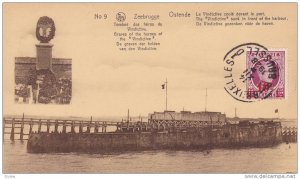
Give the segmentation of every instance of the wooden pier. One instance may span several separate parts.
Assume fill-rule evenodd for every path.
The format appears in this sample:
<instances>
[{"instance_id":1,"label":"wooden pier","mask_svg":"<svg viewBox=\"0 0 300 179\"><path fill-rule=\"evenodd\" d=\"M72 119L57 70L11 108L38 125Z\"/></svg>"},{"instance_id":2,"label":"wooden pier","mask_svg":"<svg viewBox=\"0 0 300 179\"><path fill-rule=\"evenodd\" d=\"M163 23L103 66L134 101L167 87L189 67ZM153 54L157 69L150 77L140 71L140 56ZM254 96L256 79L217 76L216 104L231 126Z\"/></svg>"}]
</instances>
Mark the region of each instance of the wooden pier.
<instances>
[{"instance_id":1,"label":"wooden pier","mask_svg":"<svg viewBox=\"0 0 300 179\"><path fill-rule=\"evenodd\" d=\"M24 136L27 136L34 132L41 133L39 132L56 133L97 133L101 132L103 133L107 132L107 127L113 127L117 131L122 131L121 126L125 126L125 122L105 121L94 121L91 119L90 121L78 120L46 119L41 119L27 118L21 117L23 118L3 118L3 140L5 135L9 134L9 139L13 141L16 140L27 140L29 137L24 138ZM128 128L132 128L134 126L134 122L128 122ZM34 127L37 127L37 130L33 130Z\"/></svg>"},{"instance_id":2,"label":"wooden pier","mask_svg":"<svg viewBox=\"0 0 300 179\"><path fill-rule=\"evenodd\" d=\"M29 137L23 137L29 135L34 132L41 133L39 132L56 133L94 133L117 132L140 132L170 130L183 130L189 128L198 127L205 127L209 125L209 122L185 121L156 120L152 120L143 123L141 118L138 119L138 121L133 122L131 118L120 122L112 121L95 121L91 119L89 120L74 120L52 119L47 119L25 118L24 116L20 118L13 118L3 117L3 137L8 134L11 141L18 140L27 140ZM112 128L115 129L111 131L107 131L107 128ZM33 127L37 127L36 131Z\"/></svg>"},{"instance_id":3,"label":"wooden pier","mask_svg":"<svg viewBox=\"0 0 300 179\"><path fill-rule=\"evenodd\" d=\"M26 118L24 116L20 118L6 117L3 118L3 141L9 137L10 141L19 140L27 140L29 135L32 133L38 133L42 132L51 133L95 133L118 132L140 132L163 131L183 131L193 129L201 130L201 128L206 127L217 128L225 124L220 122L206 121L193 121L171 120L150 120L146 122L142 122L141 118L134 122L130 119L119 121L121 122L113 121L101 121L93 120L92 117L88 120L74 120L52 119L48 119ZM282 127L282 138L284 142L297 142L297 128L287 127Z\"/></svg>"},{"instance_id":4,"label":"wooden pier","mask_svg":"<svg viewBox=\"0 0 300 179\"><path fill-rule=\"evenodd\" d=\"M289 143L290 142L297 142L297 128L295 127L283 127L282 130L282 138L283 142Z\"/></svg>"}]
</instances>

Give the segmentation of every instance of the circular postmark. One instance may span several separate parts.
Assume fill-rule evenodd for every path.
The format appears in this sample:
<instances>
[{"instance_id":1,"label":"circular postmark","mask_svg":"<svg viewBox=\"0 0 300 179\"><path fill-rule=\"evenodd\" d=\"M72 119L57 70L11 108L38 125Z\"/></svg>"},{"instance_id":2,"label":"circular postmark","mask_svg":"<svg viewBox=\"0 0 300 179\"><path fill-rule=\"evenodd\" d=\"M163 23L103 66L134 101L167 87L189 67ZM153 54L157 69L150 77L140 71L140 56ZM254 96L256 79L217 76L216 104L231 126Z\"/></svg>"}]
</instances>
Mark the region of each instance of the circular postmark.
<instances>
[{"instance_id":1,"label":"circular postmark","mask_svg":"<svg viewBox=\"0 0 300 179\"><path fill-rule=\"evenodd\" d=\"M284 65L285 55L284 51L269 51L265 46L255 43L246 43L237 46L231 49L225 56L223 60L224 64L224 75L225 83L224 87L225 91L235 99L239 101L246 102L251 102L266 99L284 98Z\"/></svg>"}]
</instances>

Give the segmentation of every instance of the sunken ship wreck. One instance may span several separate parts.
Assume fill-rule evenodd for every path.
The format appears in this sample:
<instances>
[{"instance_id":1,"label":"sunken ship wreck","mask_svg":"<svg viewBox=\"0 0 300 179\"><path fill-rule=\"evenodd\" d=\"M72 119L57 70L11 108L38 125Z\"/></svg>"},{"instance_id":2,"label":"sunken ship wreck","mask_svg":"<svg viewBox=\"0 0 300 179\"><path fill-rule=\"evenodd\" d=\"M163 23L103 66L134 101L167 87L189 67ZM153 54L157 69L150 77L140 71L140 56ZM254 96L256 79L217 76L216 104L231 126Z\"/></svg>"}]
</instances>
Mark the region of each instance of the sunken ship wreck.
<instances>
[{"instance_id":1,"label":"sunken ship wreck","mask_svg":"<svg viewBox=\"0 0 300 179\"><path fill-rule=\"evenodd\" d=\"M62 132L57 132L58 122L55 123L55 131L49 132L30 133L27 145L27 151L32 153L69 152L108 153L109 152L151 150L159 150L163 149L174 150L204 150L214 148L258 147L268 147L282 142L282 127L280 122L273 119L264 119L251 121L247 120L229 121L225 114L218 112L195 112L183 111L179 112L171 111L166 111L162 112L156 112L149 114L147 122L139 121L133 122L129 119L121 122L112 123L95 121L63 121ZM116 129L112 131L106 131L106 126L115 125ZM67 127L71 128L70 132L66 132ZM77 132L74 131L77 127Z\"/></svg>"}]
</instances>

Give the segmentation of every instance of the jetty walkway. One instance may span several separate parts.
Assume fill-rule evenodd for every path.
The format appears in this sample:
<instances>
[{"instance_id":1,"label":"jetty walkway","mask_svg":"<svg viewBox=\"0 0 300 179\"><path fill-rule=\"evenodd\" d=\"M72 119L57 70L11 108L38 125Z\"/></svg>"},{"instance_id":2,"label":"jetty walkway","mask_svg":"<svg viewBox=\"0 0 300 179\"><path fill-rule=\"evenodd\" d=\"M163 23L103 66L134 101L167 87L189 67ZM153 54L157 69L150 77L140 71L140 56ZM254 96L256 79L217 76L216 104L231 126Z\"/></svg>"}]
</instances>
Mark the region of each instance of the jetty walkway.
<instances>
[{"instance_id":1,"label":"jetty walkway","mask_svg":"<svg viewBox=\"0 0 300 179\"><path fill-rule=\"evenodd\" d=\"M32 133L38 133L42 132L53 133L95 133L118 132L147 132L164 130L195 128L211 126L212 128L217 127L224 125L224 124L216 122L198 121L191 121L169 120L150 120L144 123L141 119L138 121L133 121L127 120L119 122L115 121L101 121L93 120L92 117L88 120L75 120L53 119L48 119L26 118L24 116L19 118L7 117L3 117L3 141L9 139L12 141L17 140L28 140L28 136ZM283 142L297 142L297 127L282 127L282 138Z\"/></svg>"}]
</instances>

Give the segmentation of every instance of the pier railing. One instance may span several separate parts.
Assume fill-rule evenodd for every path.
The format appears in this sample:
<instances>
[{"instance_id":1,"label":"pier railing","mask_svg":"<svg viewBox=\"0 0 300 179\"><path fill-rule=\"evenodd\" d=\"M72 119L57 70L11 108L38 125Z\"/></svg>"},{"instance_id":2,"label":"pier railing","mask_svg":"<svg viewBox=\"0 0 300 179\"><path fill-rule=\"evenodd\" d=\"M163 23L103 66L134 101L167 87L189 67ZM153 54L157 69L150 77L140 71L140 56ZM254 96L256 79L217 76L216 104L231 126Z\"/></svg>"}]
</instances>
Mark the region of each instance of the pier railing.
<instances>
[{"instance_id":1,"label":"pier railing","mask_svg":"<svg viewBox=\"0 0 300 179\"><path fill-rule=\"evenodd\" d=\"M38 133L42 132L53 133L95 133L118 132L140 132L163 131L175 131L182 130L197 129L201 130L201 128L206 127L217 128L225 124L220 122L206 121L191 121L169 120L150 120L146 122L138 121L108 121L86 120L74 120L52 119L47 119L27 118L23 117L19 118L7 117L3 117L3 140L10 139L11 141L18 140L27 140L29 135L32 133ZM283 141L292 142L297 142L297 127L282 127L282 137Z\"/></svg>"},{"instance_id":2,"label":"pier railing","mask_svg":"<svg viewBox=\"0 0 300 179\"><path fill-rule=\"evenodd\" d=\"M282 139L283 141L288 143L289 142L297 142L297 127L283 127L282 130Z\"/></svg>"},{"instance_id":3,"label":"pier railing","mask_svg":"<svg viewBox=\"0 0 300 179\"><path fill-rule=\"evenodd\" d=\"M75 120L49 119L45 119L23 118L3 118L3 137L9 135L10 140L25 140L29 139L23 136L29 136L31 132L45 132L66 133L68 132L75 133L77 129L77 133L92 133L107 132L107 128L112 127L116 130L120 130L121 122L109 121L97 121L89 120L91 121ZM36 128L38 129L33 129Z\"/></svg>"}]
</instances>

